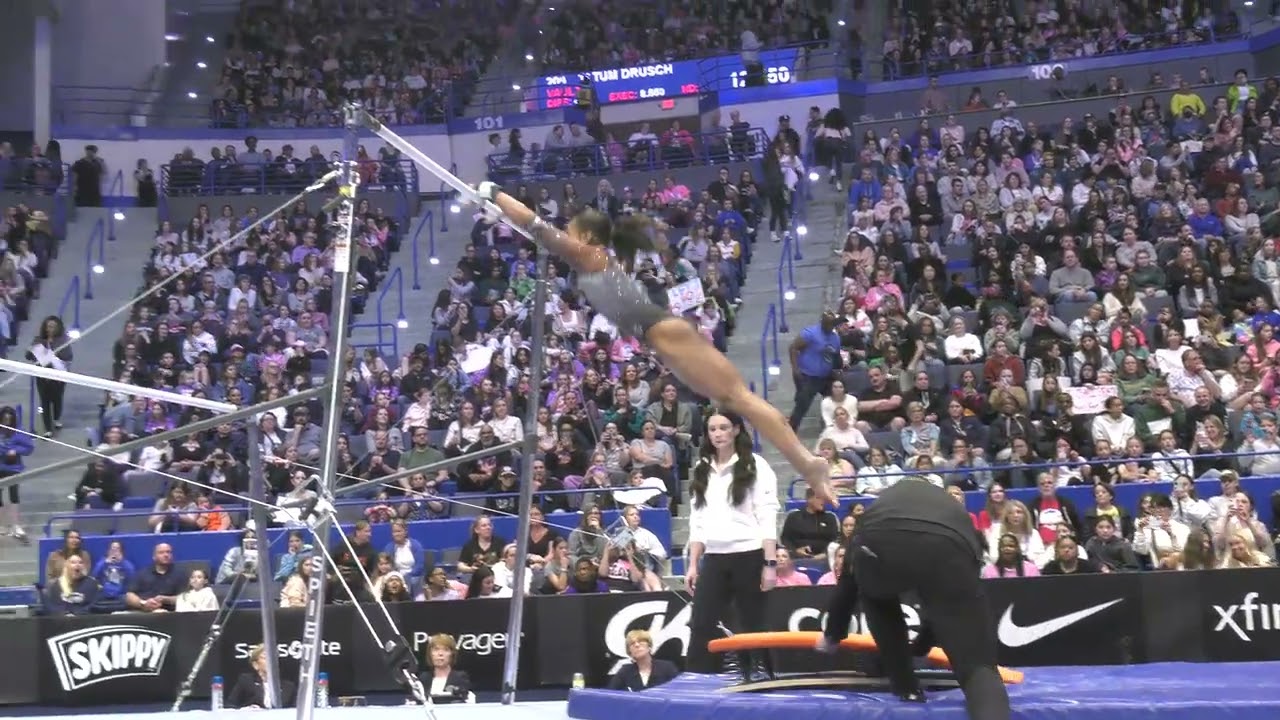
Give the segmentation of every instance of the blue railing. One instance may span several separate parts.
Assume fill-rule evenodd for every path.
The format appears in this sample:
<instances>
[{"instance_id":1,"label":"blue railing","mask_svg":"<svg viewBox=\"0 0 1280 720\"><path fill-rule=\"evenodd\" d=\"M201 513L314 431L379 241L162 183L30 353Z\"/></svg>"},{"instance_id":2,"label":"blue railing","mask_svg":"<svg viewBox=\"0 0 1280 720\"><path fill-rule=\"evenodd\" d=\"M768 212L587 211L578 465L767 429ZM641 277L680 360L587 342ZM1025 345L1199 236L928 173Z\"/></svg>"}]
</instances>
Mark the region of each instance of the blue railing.
<instances>
[{"instance_id":1,"label":"blue railing","mask_svg":"<svg viewBox=\"0 0 1280 720\"><path fill-rule=\"evenodd\" d=\"M367 323L354 323L349 326L349 331L359 328L374 329L377 334L377 350L383 354L389 346L391 352L391 356L398 359L398 334L401 329L408 328L409 324L404 310L403 271L396 267L384 280L376 300L375 309L376 322ZM397 319L393 322L388 322L385 318L385 305L393 286L396 292L398 306ZM360 347L373 347L367 344Z\"/></svg>"},{"instance_id":2,"label":"blue railing","mask_svg":"<svg viewBox=\"0 0 1280 720\"><path fill-rule=\"evenodd\" d=\"M54 202L52 224L52 228L55 238L59 240L65 240L66 236L68 220L68 199L66 195L60 194L55 197Z\"/></svg>"},{"instance_id":3,"label":"blue railing","mask_svg":"<svg viewBox=\"0 0 1280 720\"><path fill-rule=\"evenodd\" d=\"M331 170L327 162L323 167L305 174L291 175L274 172L272 166L257 168L241 165L215 170L206 165L177 166L166 164L160 166L160 195L176 196L256 193L263 194L294 194L302 191L309 183ZM379 163L379 177L362 186L362 192L397 191L418 192L418 169L410 159L400 159L390 166L386 163Z\"/></svg>"},{"instance_id":4,"label":"blue railing","mask_svg":"<svg viewBox=\"0 0 1280 720\"><path fill-rule=\"evenodd\" d=\"M358 329L374 329L377 333L377 341L372 343L355 343L349 344L357 353L365 349L374 349L381 357L390 357L398 352L398 343L397 328L394 323L363 322L365 323L353 323L348 326L349 332ZM391 340L387 341L388 336Z\"/></svg>"},{"instance_id":5,"label":"blue railing","mask_svg":"<svg viewBox=\"0 0 1280 720\"><path fill-rule=\"evenodd\" d=\"M761 381L761 395L765 401L769 399L771 377L779 376L781 371L779 352L778 329L778 312L775 304L769 304L762 330L760 341ZM769 353L772 349L772 361Z\"/></svg>"},{"instance_id":6,"label":"blue railing","mask_svg":"<svg viewBox=\"0 0 1280 720\"><path fill-rule=\"evenodd\" d=\"M436 254L435 239L435 231L432 211L427 211L419 221L417 226L413 231L411 245L413 276L412 287L414 291L423 289L420 278L420 247L422 233L427 232L428 255L430 264L435 265L439 264L439 259Z\"/></svg>"},{"instance_id":7,"label":"blue railing","mask_svg":"<svg viewBox=\"0 0 1280 720\"><path fill-rule=\"evenodd\" d=\"M768 148L769 134L761 128L750 128L737 137L726 131L692 134L692 147L678 150L652 143L642 150L630 151L626 142L604 143L553 150L542 149L536 153L529 151L520 157L509 153L490 154L486 160L490 179L497 182L567 177L578 175L603 175L613 172L640 172L759 159Z\"/></svg>"},{"instance_id":8,"label":"blue railing","mask_svg":"<svg viewBox=\"0 0 1280 720\"><path fill-rule=\"evenodd\" d=\"M441 180L440 187L440 205L441 217L440 232L448 232L448 223L447 219L450 213L457 213L461 212L461 207L454 197L455 193ZM458 168L456 163L451 163L449 171L457 176ZM438 260L433 251L431 256L433 260L432 264L438 264Z\"/></svg>"},{"instance_id":9,"label":"blue railing","mask_svg":"<svg viewBox=\"0 0 1280 720\"><path fill-rule=\"evenodd\" d=\"M73 333L78 336L80 325L81 279L78 275L72 277L58 307L58 316L64 320L71 314L72 320L69 326L69 333Z\"/></svg>"},{"instance_id":10,"label":"blue railing","mask_svg":"<svg viewBox=\"0 0 1280 720\"><path fill-rule=\"evenodd\" d=\"M777 306L778 310L778 332L785 334L789 332L789 327L787 322L786 303L796 297L796 287L794 277L794 259L799 258L798 251L794 250L795 239L791 235L784 238L781 244L781 251L776 275L778 296Z\"/></svg>"},{"instance_id":11,"label":"blue railing","mask_svg":"<svg viewBox=\"0 0 1280 720\"><path fill-rule=\"evenodd\" d=\"M38 400L38 395L34 377L29 379L28 399L28 403L31 410L27 419L28 425L28 431L32 433L36 433L36 417L41 411L41 407ZM19 419L19 427L21 427L21 422Z\"/></svg>"},{"instance_id":12,"label":"blue railing","mask_svg":"<svg viewBox=\"0 0 1280 720\"><path fill-rule=\"evenodd\" d=\"M104 206L115 208L132 206L133 198L127 197L128 193L125 184L124 170L117 170L110 183L104 197ZM111 241L115 241L114 222L115 213L110 216L113 220L110 236Z\"/></svg>"},{"instance_id":13,"label":"blue railing","mask_svg":"<svg viewBox=\"0 0 1280 720\"><path fill-rule=\"evenodd\" d=\"M93 281L94 275L105 273L105 246L107 235L107 223L100 217L96 222L86 245L84 263L84 299L93 299ZM96 263L94 259L96 249Z\"/></svg>"},{"instance_id":14,"label":"blue railing","mask_svg":"<svg viewBox=\"0 0 1280 720\"><path fill-rule=\"evenodd\" d=\"M163 194L160 194L157 199L157 216L160 223L170 220L170 214L167 196Z\"/></svg>"}]
</instances>

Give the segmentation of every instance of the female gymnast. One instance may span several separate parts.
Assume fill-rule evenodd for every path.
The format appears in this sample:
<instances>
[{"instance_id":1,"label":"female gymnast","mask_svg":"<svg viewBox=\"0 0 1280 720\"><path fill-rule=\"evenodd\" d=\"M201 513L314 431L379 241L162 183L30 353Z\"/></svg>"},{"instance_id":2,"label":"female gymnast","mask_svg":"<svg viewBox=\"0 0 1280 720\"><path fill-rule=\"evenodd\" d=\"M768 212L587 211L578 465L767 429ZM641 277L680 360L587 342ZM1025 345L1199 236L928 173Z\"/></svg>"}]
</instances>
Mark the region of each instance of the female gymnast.
<instances>
[{"instance_id":1,"label":"female gymnast","mask_svg":"<svg viewBox=\"0 0 1280 720\"><path fill-rule=\"evenodd\" d=\"M652 249L650 221L642 216L628 216L615 223L606 215L588 209L574 218L564 233L556 229L494 183L485 181L476 188L478 196L495 204L510 222L527 228L542 247L563 259L579 273L578 285L592 306L616 324L622 334L643 338L672 372L694 392L711 400L723 411L739 414L781 452L819 497L834 506L837 502L829 481L829 463L812 453L798 438L785 416L763 399L749 391L736 367L697 331L692 324L650 301L647 291L628 274L637 251Z\"/></svg>"}]
</instances>

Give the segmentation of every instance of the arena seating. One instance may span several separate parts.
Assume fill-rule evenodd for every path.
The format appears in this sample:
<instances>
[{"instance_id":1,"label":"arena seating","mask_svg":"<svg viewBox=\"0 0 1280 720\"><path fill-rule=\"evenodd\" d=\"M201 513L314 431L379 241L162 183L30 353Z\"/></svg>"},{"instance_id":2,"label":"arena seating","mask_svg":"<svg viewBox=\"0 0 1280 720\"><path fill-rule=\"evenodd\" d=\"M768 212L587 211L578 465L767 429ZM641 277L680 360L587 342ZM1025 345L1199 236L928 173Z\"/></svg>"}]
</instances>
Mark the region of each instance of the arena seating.
<instances>
[{"instance_id":1,"label":"arena seating","mask_svg":"<svg viewBox=\"0 0 1280 720\"><path fill-rule=\"evenodd\" d=\"M537 60L545 72L576 71L733 53L742 49L743 32L751 31L762 48L783 47L827 39L827 20L818 3L808 0L781 5L761 4L752 17L736 6L726 10L714 4L663 2L632 5L616 2L599 3L575 1L544 9L541 19L543 26L541 53ZM587 38L604 40L583 42Z\"/></svg>"},{"instance_id":2,"label":"arena seating","mask_svg":"<svg viewBox=\"0 0 1280 720\"><path fill-rule=\"evenodd\" d=\"M31 330L22 328L28 320L31 302L42 290L41 281L48 277L51 264L58 254L60 243L64 240L70 196L70 166L60 161L60 157L47 158L38 146L28 156L14 156L7 142L0 145L0 190L3 194L6 248L0 268L0 356L8 355L9 347L22 345Z\"/></svg>"},{"instance_id":3,"label":"arena seating","mask_svg":"<svg viewBox=\"0 0 1280 720\"><path fill-rule=\"evenodd\" d=\"M506 30L494 31L512 21L518 2L494 2L476 6L446 3L430 6L377 0L354 6L338 2L298 4L279 0L245 2L210 110L213 127L340 127L338 111L344 99L361 98L381 121L390 125L416 125L442 122L452 113L460 113Z\"/></svg>"},{"instance_id":4,"label":"arena seating","mask_svg":"<svg viewBox=\"0 0 1280 720\"><path fill-rule=\"evenodd\" d=\"M1124 1L1101 9L1099 14L1073 13L1065 17L1058 15L1061 4L1047 1L1027 2L1017 18L1001 12L1001 5L970 0L914 3L916 11L890 17L882 52L885 79L938 74L1011 65L1045 63L1075 57L1105 55L1174 46L1200 44L1240 36L1241 20L1231 9L1195 16L1193 6L1165 6L1157 13L1150 12L1146 3Z\"/></svg>"}]
</instances>

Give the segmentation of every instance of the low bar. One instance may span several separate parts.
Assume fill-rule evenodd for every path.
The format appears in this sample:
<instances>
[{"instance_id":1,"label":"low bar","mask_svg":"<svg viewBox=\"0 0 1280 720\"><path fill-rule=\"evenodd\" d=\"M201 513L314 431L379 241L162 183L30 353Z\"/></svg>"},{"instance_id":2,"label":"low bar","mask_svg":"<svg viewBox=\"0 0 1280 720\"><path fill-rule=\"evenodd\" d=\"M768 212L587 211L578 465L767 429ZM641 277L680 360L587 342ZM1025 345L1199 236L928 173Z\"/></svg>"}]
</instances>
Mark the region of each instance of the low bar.
<instances>
[{"instance_id":1,"label":"low bar","mask_svg":"<svg viewBox=\"0 0 1280 720\"><path fill-rule=\"evenodd\" d=\"M141 396L158 401L200 408L220 413L230 413L238 409L235 405L120 382L29 363L22 363L7 359L0 358L0 370L100 390L107 392Z\"/></svg>"}]
</instances>

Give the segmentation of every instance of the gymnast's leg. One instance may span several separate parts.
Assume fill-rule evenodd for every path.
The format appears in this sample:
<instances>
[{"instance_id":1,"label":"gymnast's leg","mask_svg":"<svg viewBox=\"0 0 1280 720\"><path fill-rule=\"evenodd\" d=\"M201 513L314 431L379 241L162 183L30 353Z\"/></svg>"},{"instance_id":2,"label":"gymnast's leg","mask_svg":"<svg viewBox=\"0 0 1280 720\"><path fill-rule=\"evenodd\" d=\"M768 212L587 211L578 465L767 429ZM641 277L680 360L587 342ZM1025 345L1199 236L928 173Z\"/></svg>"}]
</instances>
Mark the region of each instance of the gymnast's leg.
<instances>
[{"instance_id":1,"label":"gymnast's leg","mask_svg":"<svg viewBox=\"0 0 1280 720\"><path fill-rule=\"evenodd\" d=\"M823 498L834 503L835 499L829 496L829 464L812 453L800 440L784 415L758 395L750 392L736 367L697 332L693 325L683 318L667 317L651 325L645 335L646 342L656 350L664 364L694 392L708 398L724 410L740 415L771 444L779 450L788 461Z\"/></svg>"}]
</instances>

